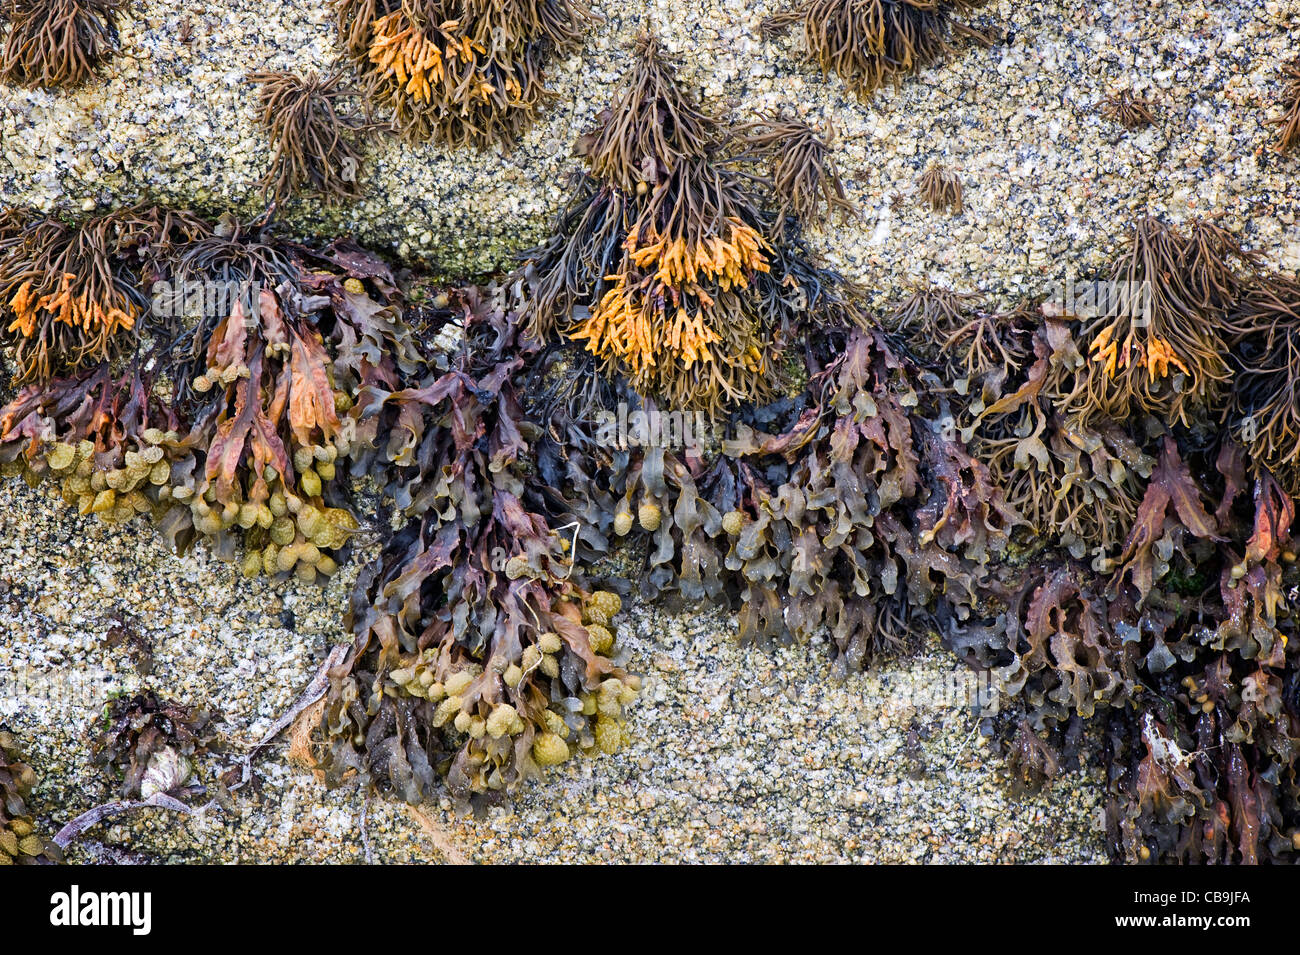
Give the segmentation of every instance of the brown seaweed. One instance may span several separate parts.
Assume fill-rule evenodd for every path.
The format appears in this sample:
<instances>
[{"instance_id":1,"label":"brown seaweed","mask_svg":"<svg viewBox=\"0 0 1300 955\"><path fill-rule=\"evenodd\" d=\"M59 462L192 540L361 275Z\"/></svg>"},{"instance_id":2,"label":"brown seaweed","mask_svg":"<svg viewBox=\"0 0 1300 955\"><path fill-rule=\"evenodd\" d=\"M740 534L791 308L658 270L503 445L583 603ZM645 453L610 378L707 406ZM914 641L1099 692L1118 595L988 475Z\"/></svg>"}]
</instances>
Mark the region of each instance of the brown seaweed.
<instances>
[{"instance_id":1,"label":"brown seaweed","mask_svg":"<svg viewBox=\"0 0 1300 955\"><path fill-rule=\"evenodd\" d=\"M516 143L552 94L544 87L543 68L550 56L577 48L592 14L576 0L334 0L342 47L362 75L361 90L371 101L391 114L391 128L410 141L432 139L451 148Z\"/></svg>"},{"instance_id":2,"label":"brown seaweed","mask_svg":"<svg viewBox=\"0 0 1300 955\"><path fill-rule=\"evenodd\" d=\"M8 23L8 33L0 53L0 82L23 86L65 88L80 85L98 73L108 58L116 51L118 35L117 25L126 7L126 0L8 0L0 9L0 20Z\"/></svg>"},{"instance_id":3,"label":"brown seaweed","mask_svg":"<svg viewBox=\"0 0 1300 955\"><path fill-rule=\"evenodd\" d=\"M899 83L905 76L942 60L952 51L949 36L957 33L987 44L989 38L954 18L979 8L984 0L801 0L792 7L763 21L761 31L769 38L799 27L809 54L824 74L836 73L858 97L866 99L882 85Z\"/></svg>"},{"instance_id":4,"label":"brown seaweed","mask_svg":"<svg viewBox=\"0 0 1300 955\"><path fill-rule=\"evenodd\" d=\"M357 148L358 134L369 128L364 118L348 114L342 101L353 94L337 73L322 77L314 73L303 76L281 71L252 73L248 79L259 87L260 124L266 130L273 148L270 165L260 184L265 200L281 203L293 195L314 195L333 202L355 200L363 195L359 179L362 158Z\"/></svg>"}]
</instances>

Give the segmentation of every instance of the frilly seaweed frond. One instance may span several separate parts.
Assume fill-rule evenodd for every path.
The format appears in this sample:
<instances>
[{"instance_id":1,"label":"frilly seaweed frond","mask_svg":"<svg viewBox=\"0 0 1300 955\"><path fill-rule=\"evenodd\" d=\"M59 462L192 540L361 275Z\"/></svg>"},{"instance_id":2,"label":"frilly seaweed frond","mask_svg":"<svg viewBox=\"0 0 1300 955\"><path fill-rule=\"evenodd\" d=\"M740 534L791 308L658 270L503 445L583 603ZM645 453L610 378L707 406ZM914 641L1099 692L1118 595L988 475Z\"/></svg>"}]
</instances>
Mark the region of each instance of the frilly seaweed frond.
<instances>
[{"instance_id":1,"label":"frilly seaweed frond","mask_svg":"<svg viewBox=\"0 0 1300 955\"><path fill-rule=\"evenodd\" d=\"M638 682L609 659L615 641L610 620L622 604L615 594L587 589L575 560L581 525L557 526L547 513L548 492L529 480L529 454L537 429L525 420L516 390L522 359L492 360L479 350L464 353L462 364L421 386L395 391L367 388L358 404L358 439L369 447L367 463L407 522L358 580L347 619L356 639L351 654L333 676L322 723L322 768L332 784L355 774L374 783L388 785L411 803L429 797L442 775L458 800L477 801L505 796L540 766L554 765L580 749L618 750L623 733L622 711L635 698ZM489 300L470 294L464 298L466 336L472 338L506 320Z\"/></svg>"},{"instance_id":2,"label":"frilly seaweed frond","mask_svg":"<svg viewBox=\"0 0 1300 955\"><path fill-rule=\"evenodd\" d=\"M23 865L55 864L63 861L62 852L56 845L38 834L26 802L37 782L37 776L32 767L22 761L15 738L6 730L0 728L0 866L17 864Z\"/></svg>"}]
</instances>

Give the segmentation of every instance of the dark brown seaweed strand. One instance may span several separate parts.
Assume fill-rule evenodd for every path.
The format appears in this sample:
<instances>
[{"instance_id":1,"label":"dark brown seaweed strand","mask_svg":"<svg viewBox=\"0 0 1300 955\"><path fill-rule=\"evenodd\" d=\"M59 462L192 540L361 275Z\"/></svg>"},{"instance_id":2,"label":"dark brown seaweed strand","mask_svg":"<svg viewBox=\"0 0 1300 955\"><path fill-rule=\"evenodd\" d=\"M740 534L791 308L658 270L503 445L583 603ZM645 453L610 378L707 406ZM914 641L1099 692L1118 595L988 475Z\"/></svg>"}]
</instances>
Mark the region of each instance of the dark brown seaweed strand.
<instances>
[{"instance_id":1,"label":"dark brown seaweed strand","mask_svg":"<svg viewBox=\"0 0 1300 955\"><path fill-rule=\"evenodd\" d=\"M359 66L364 64L367 52L373 37L372 24L378 19L396 10L399 5L398 0L333 0L332 4L341 47L345 54Z\"/></svg>"},{"instance_id":2,"label":"dark brown seaweed strand","mask_svg":"<svg viewBox=\"0 0 1300 955\"><path fill-rule=\"evenodd\" d=\"M836 73L858 97L866 98L882 85L899 82L904 76L939 61L951 51L947 38L953 31L987 44L988 37L952 19L980 7L985 0L806 0L764 21L760 28L764 37L779 35L802 22L804 43L824 74Z\"/></svg>"},{"instance_id":3,"label":"dark brown seaweed strand","mask_svg":"<svg viewBox=\"0 0 1300 955\"><path fill-rule=\"evenodd\" d=\"M949 211L960 213L963 209L963 188L959 177L953 170L937 165L931 165L923 174L918 182L918 188L921 199L935 211Z\"/></svg>"},{"instance_id":4,"label":"dark brown seaweed strand","mask_svg":"<svg viewBox=\"0 0 1300 955\"><path fill-rule=\"evenodd\" d=\"M1292 151L1300 141L1300 57L1296 57L1282 66L1284 85L1281 101L1285 110L1284 115L1275 121L1280 127L1278 138L1278 148L1284 152Z\"/></svg>"},{"instance_id":5,"label":"dark brown seaweed strand","mask_svg":"<svg viewBox=\"0 0 1300 955\"><path fill-rule=\"evenodd\" d=\"M858 209L848 197L830 152L829 140L833 138L833 133L825 140L810 126L797 120L767 117L736 127L733 133L743 152L736 161L769 158L771 163L771 187L776 197L777 226L774 231L779 234L787 220L793 219L809 227L826 223L833 215L845 219L858 215Z\"/></svg>"},{"instance_id":6,"label":"dark brown seaweed strand","mask_svg":"<svg viewBox=\"0 0 1300 955\"><path fill-rule=\"evenodd\" d=\"M354 92L344 86L340 74L299 76L286 72L261 72L249 75L249 80L259 86L260 122L269 135L274 150L269 168L260 183L265 199L279 203L294 195L312 194L330 201L350 201L362 197L359 175L362 158L355 139L369 127L365 119L342 112L341 103Z\"/></svg>"},{"instance_id":7,"label":"dark brown seaweed strand","mask_svg":"<svg viewBox=\"0 0 1300 955\"><path fill-rule=\"evenodd\" d=\"M1155 119L1152 110L1153 104L1149 99L1138 97L1130 90L1124 90L1117 94L1113 94L1106 99L1101 111L1104 118L1117 122L1131 131L1151 125Z\"/></svg>"},{"instance_id":8,"label":"dark brown seaweed strand","mask_svg":"<svg viewBox=\"0 0 1300 955\"><path fill-rule=\"evenodd\" d=\"M77 86L94 76L117 47L117 23L126 5L125 0L6 0L3 18L8 21L8 33L0 53L0 82L23 86L52 88Z\"/></svg>"},{"instance_id":9,"label":"dark brown seaweed strand","mask_svg":"<svg viewBox=\"0 0 1300 955\"><path fill-rule=\"evenodd\" d=\"M592 176L631 194L655 184L682 160L703 158L714 140L717 119L700 111L682 89L675 75L675 67L652 34L641 32L633 50L634 63L622 89L609 108L599 115L595 129L580 139L577 152L587 159Z\"/></svg>"}]
</instances>

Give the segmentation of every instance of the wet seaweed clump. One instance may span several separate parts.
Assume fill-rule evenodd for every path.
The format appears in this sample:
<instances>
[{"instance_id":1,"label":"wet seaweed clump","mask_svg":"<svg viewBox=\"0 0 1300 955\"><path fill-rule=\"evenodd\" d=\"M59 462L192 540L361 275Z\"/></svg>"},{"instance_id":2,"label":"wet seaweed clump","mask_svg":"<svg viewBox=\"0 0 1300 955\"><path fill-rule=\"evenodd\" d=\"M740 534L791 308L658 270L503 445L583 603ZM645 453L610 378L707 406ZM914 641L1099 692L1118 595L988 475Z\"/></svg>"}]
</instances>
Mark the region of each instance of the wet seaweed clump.
<instances>
[{"instance_id":1,"label":"wet seaweed clump","mask_svg":"<svg viewBox=\"0 0 1300 955\"><path fill-rule=\"evenodd\" d=\"M1283 84L1281 103L1284 111L1283 116L1276 121L1280 128L1278 136L1278 148L1284 152L1293 151L1300 142L1300 57L1296 57L1282 66Z\"/></svg>"},{"instance_id":2,"label":"wet seaweed clump","mask_svg":"<svg viewBox=\"0 0 1300 955\"><path fill-rule=\"evenodd\" d=\"M265 199L279 204L294 195L315 196L329 202L352 201L361 198L359 138L369 127L364 117L349 112L345 100L354 95L338 73L325 76L277 71L250 74L249 80L259 87L259 122L269 137L273 151L268 171L259 183Z\"/></svg>"},{"instance_id":3,"label":"wet seaweed clump","mask_svg":"<svg viewBox=\"0 0 1300 955\"><path fill-rule=\"evenodd\" d=\"M930 165L918 180L918 192L921 199L934 211L949 211L959 213L963 210L963 187L959 176L955 171L939 165Z\"/></svg>"},{"instance_id":4,"label":"wet seaweed clump","mask_svg":"<svg viewBox=\"0 0 1300 955\"><path fill-rule=\"evenodd\" d=\"M820 368L795 397L740 409L729 422L716 422L722 440L614 449L596 474L570 465L564 485L569 498L596 504L598 530L631 546L642 597L733 607L744 639L805 641L823 632L831 636L837 674L857 671L878 657L914 646L923 632L954 626L968 616L991 559L1004 552L1018 518L1003 502L986 469L966 452L950 422L952 414L938 390L910 360L895 352L882 331L845 324L810 337L810 360ZM562 422L549 417L547 432L569 433L570 460L578 455L582 415ZM826 294L838 294L831 275L824 275Z\"/></svg>"},{"instance_id":5,"label":"wet seaweed clump","mask_svg":"<svg viewBox=\"0 0 1300 955\"><path fill-rule=\"evenodd\" d=\"M1114 858L1127 862L1242 863L1295 860L1300 822L1294 748L1300 717L1291 687L1295 679L1294 625L1285 595L1297 582L1290 530L1295 516L1294 503L1267 472L1250 480L1241 446L1225 441L1212 461L1187 462L1172 439L1165 438L1138 515L1117 562L1098 571L1066 561L1042 561L1009 592L1005 612L984 632L973 626L958 646L994 668L1011 691L1019 695L1042 744L1077 757L1076 720L1091 720L1101 733L1099 756L1108 780L1107 831Z\"/></svg>"},{"instance_id":6,"label":"wet seaweed clump","mask_svg":"<svg viewBox=\"0 0 1300 955\"><path fill-rule=\"evenodd\" d=\"M175 795L191 784L195 776L194 760L203 754L221 752L221 741L216 729L220 717L205 705L188 706L160 698L150 689L131 696L119 696L109 700L93 729L92 762L118 776L116 787L120 797L148 799L160 793Z\"/></svg>"},{"instance_id":7,"label":"wet seaweed clump","mask_svg":"<svg viewBox=\"0 0 1300 955\"><path fill-rule=\"evenodd\" d=\"M1107 97L1102 106L1101 113L1104 118L1118 123L1128 130L1135 130L1149 126L1154 122L1153 105L1150 100L1136 95L1127 89Z\"/></svg>"},{"instance_id":8,"label":"wet seaweed clump","mask_svg":"<svg viewBox=\"0 0 1300 955\"><path fill-rule=\"evenodd\" d=\"M951 294L925 290L901 305L887 323L900 329L910 348L944 368L944 378L955 391L956 423L972 453L989 467L994 482L1027 523L1021 542L1026 547L1063 546L1075 559L1112 560L1134 521L1160 450L1159 439L1171 428L1190 429L1201 442L1214 440L1239 361L1233 335L1253 336L1256 349L1270 334L1242 311L1257 278L1255 257L1241 249L1235 238L1213 222L1195 221L1180 229L1150 218L1136 224L1114 267L1101 279L1071 283L1066 299L998 312ZM1269 363L1263 361L1239 372L1262 377Z\"/></svg>"},{"instance_id":9,"label":"wet seaweed clump","mask_svg":"<svg viewBox=\"0 0 1300 955\"><path fill-rule=\"evenodd\" d=\"M392 129L411 141L431 139L448 147L510 145L520 138L551 94L544 85L543 70L550 57L577 50L593 14L577 0L335 0L334 6L343 49L362 76L362 92L381 109L390 112Z\"/></svg>"},{"instance_id":10,"label":"wet seaweed clump","mask_svg":"<svg viewBox=\"0 0 1300 955\"><path fill-rule=\"evenodd\" d=\"M1300 396L1297 392L1297 376L1300 372L1300 352L1296 351L1300 333L1300 281L1285 275L1264 275L1240 299L1228 317L1228 336L1232 344L1231 361L1234 374L1231 403L1224 416L1236 437L1247 450L1251 461L1273 473L1292 497L1300 495Z\"/></svg>"},{"instance_id":11,"label":"wet seaweed clump","mask_svg":"<svg viewBox=\"0 0 1300 955\"><path fill-rule=\"evenodd\" d=\"M750 158L770 161L772 189L776 199L776 233L780 234L787 221L798 222L809 228L835 217L846 220L859 214L857 208L847 195L831 153L831 146L834 140L833 129L826 135L799 120L775 115L738 126L732 132L743 148L743 154L736 158L738 162Z\"/></svg>"},{"instance_id":12,"label":"wet seaweed clump","mask_svg":"<svg viewBox=\"0 0 1300 955\"><path fill-rule=\"evenodd\" d=\"M0 729L0 866L19 864L55 864L63 861L62 853L56 845L37 834L26 801L37 782L37 777L33 769L21 760L15 739L8 731Z\"/></svg>"},{"instance_id":13,"label":"wet seaweed clump","mask_svg":"<svg viewBox=\"0 0 1300 955\"><path fill-rule=\"evenodd\" d=\"M962 35L987 45L989 37L956 19L979 8L985 0L799 0L792 7L763 21L761 28L764 37L780 36L793 28L800 29L808 54L825 74L836 73L858 97L865 99L883 85L899 83L905 76L943 60L952 51L950 36Z\"/></svg>"},{"instance_id":14,"label":"wet seaweed clump","mask_svg":"<svg viewBox=\"0 0 1300 955\"><path fill-rule=\"evenodd\" d=\"M524 418L517 391L522 358L513 356L516 319L470 289L456 295L466 344L446 373L401 391L368 388L358 403L358 441L369 449L358 465L376 476L405 521L376 560L360 572L346 619L356 638L347 660L333 672L319 731L318 763L331 786L353 777L416 803L432 795L442 776L457 802L478 805L506 798L523 780L582 751L615 753L624 739L623 711L636 697L639 682L613 662L618 594L589 587L575 558L580 528L553 516L564 509L552 491L532 478L530 453L537 429Z\"/></svg>"},{"instance_id":15,"label":"wet seaweed clump","mask_svg":"<svg viewBox=\"0 0 1300 955\"><path fill-rule=\"evenodd\" d=\"M1087 362L1079 376L1075 392L1064 402L1068 416L1086 425L1100 417L1122 422L1135 414L1148 414L1174 425L1189 427L1198 411L1218 407L1231 376L1226 328L1227 311L1241 298L1255 265L1232 234L1210 220L1195 220L1182 228L1147 217L1134 225L1128 243L1078 335Z\"/></svg>"},{"instance_id":16,"label":"wet seaweed clump","mask_svg":"<svg viewBox=\"0 0 1300 955\"><path fill-rule=\"evenodd\" d=\"M126 0L6 0L0 7L0 24L7 24L8 31L0 55L0 82L29 87L64 88L77 86L94 76L117 49L118 22L126 6Z\"/></svg>"},{"instance_id":17,"label":"wet seaweed clump","mask_svg":"<svg viewBox=\"0 0 1300 955\"><path fill-rule=\"evenodd\" d=\"M1149 220L1138 225L1109 280L1077 284L1064 299L997 312L968 297L923 291L900 305L892 322L910 349L923 353L945 383L956 432L1024 521L1010 528L1006 555L980 578L966 619L939 631L957 656L992 674L1013 702L1000 729L1018 782L1039 785L1086 757L1100 762L1107 777L1109 847L1118 861L1206 862L1289 861L1295 857L1300 819L1295 781L1295 637L1290 595L1297 582L1293 539L1296 448L1286 342L1296 317L1294 279L1269 274L1218 225L1197 221L1179 229ZM1101 407L1098 369L1112 388L1137 354L1151 376ZM1120 346L1108 352L1117 323L1125 321Z\"/></svg>"},{"instance_id":18,"label":"wet seaweed clump","mask_svg":"<svg viewBox=\"0 0 1300 955\"><path fill-rule=\"evenodd\" d=\"M740 156L726 156L718 121L702 112L678 82L673 67L653 37L643 33L636 42L633 66L615 100L577 145L588 170L575 177L569 205L560 213L549 241L523 255L525 263L515 280L524 297L522 312L533 339L548 342L557 331L596 357L606 375L623 375L638 394L670 409L700 409L716 414L723 406L772 397L780 385L782 347L823 302L792 211L828 194L838 208L843 191L804 129L788 125L761 133L754 129ZM760 154L777 164L782 196L771 189L773 182L736 169L732 162Z\"/></svg>"},{"instance_id":19,"label":"wet seaweed clump","mask_svg":"<svg viewBox=\"0 0 1300 955\"><path fill-rule=\"evenodd\" d=\"M1026 304L1007 310L991 309L974 296L934 287L922 287L897 304L883 321L907 351L935 370L950 396L953 427L971 454L988 468L991 482L1021 519L1017 545L1032 550L1050 542L1077 557L1113 555L1135 514L1154 461L1141 447L1146 441L1139 422L1097 419L1087 424L1068 418L1061 409L1077 387L1077 375L1087 365L1077 345L1075 317L1066 318L1059 303Z\"/></svg>"},{"instance_id":20,"label":"wet seaweed clump","mask_svg":"<svg viewBox=\"0 0 1300 955\"><path fill-rule=\"evenodd\" d=\"M0 345L9 351L17 383L46 378L57 371L83 368L112 356L118 343L129 339L149 305L145 289L162 259L175 245L198 235L202 227L189 214L174 214L143 207L123 210L70 223L18 209L0 212Z\"/></svg>"},{"instance_id":21,"label":"wet seaweed clump","mask_svg":"<svg viewBox=\"0 0 1300 955\"><path fill-rule=\"evenodd\" d=\"M64 501L83 515L94 515L104 523L119 524L142 514L161 520L172 507L172 463L167 459L170 448L181 442L180 423L170 409L153 394L153 378L136 368L116 377L106 363L81 375L25 386L0 412L0 476L21 477L32 487L44 480L56 481Z\"/></svg>"},{"instance_id":22,"label":"wet seaweed clump","mask_svg":"<svg viewBox=\"0 0 1300 955\"><path fill-rule=\"evenodd\" d=\"M216 555L231 560L237 536L243 539L242 571L248 576L293 574L306 583L331 576L359 524L348 504L348 491L342 478L353 443L348 413L366 384L393 384L402 368L414 368L419 356L410 329L403 323L395 279L383 261L344 241L317 252L234 226L229 235L214 235L187 248L178 263L179 288L218 289L213 308L200 303L194 326L174 352L174 406L185 411L191 426L171 450L174 476L171 497L180 503L162 519L162 530L178 549L196 534L210 539Z\"/></svg>"},{"instance_id":23,"label":"wet seaweed clump","mask_svg":"<svg viewBox=\"0 0 1300 955\"><path fill-rule=\"evenodd\" d=\"M45 476L57 480L66 500L108 522L148 514L175 549L183 550L201 535L221 559L233 560L242 541L241 567L247 575L296 576L307 583L333 574L358 526L344 481L353 425L348 414L365 385L395 386L399 375L416 368L421 358L411 330L403 321L397 281L383 261L342 240L320 250L284 243L229 220L205 227L200 237L177 246L164 264L150 307L152 347L119 364L104 362L79 374L27 385L0 411L0 469L35 483Z\"/></svg>"},{"instance_id":24,"label":"wet seaweed clump","mask_svg":"<svg viewBox=\"0 0 1300 955\"><path fill-rule=\"evenodd\" d=\"M838 357L808 383L808 405L786 432L768 437L756 432L728 444L742 479L716 499L729 547L724 564L744 581L741 615L742 631L754 636L802 638L827 627L839 650L838 672L857 670L883 650L906 646L927 629L943 631L967 618L992 558L1003 553L1020 518L1005 503L985 467L964 449L945 400L922 393L924 374L890 348L881 332L852 330L831 352Z\"/></svg>"}]
</instances>

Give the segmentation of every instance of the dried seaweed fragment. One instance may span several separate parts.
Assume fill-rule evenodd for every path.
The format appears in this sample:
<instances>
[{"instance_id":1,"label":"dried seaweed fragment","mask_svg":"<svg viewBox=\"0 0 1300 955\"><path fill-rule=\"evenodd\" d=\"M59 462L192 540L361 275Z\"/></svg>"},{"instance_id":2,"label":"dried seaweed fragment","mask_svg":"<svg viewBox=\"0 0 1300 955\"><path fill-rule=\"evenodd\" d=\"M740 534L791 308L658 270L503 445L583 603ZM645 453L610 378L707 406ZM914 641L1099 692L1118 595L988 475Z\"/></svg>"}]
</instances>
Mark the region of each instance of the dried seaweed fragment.
<instances>
[{"instance_id":1,"label":"dried seaweed fragment","mask_svg":"<svg viewBox=\"0 0 1300 955\"><path fill-rule=\"evenodd\" d=\"M900 82L904 76L940 61L952 51L949 36L957 33L987 45L988 37L955 19L982 6L984 0L800 0L793 7L762 22L761 31L766 36L774 36L800 25L804 44L824 74L835 72L859 98L866 99L881 86Z\"/></svg>"},{"instance_id":2,"label":"dried seaweed fragment","mask_svg":"<svg viewBox=\"0 0 1300 955\"><path fill-rule=\"evenodd\" d=\"M357 147L358 134L368 128L365 120L346 111L342 101L353 94L337 73L322 77L314 73L304 76L278 71L251 74L248 79L259 87L259 122L270 137L273 152L268 170L260 183L264 198L279 203L294 195L305 194L319 196L328 201L357 200L362 194L359 178L361 157Z\"/></svg>"},{"instance_id":3,"label":"dried seaweed fragment","mask_svg":"<svg viewBox=\"0 0 1300 955\"><path fill-rule=\"evenodd\" d=\"M0 19L8 22L8 33L0 53L0 82L23 86L54 87L78 86L96 74L117 47L117 24L126 6L126 0L6 0Z\"/></svg>"},{"instance_id":4,"label":"dried seaweed fragment","mask_svg":"<svg viewBox=\"0 0 1300 955\"><path fill-rule=\"evenodd\" d=\"M963 188L960 178L956 172L946 167L938 165L930 165L918 180L918 193L922 201L935 211L948 211L960 213L963 209Z\"/></svg>"},{"instance_id":5,"label":"dried seaweed fragment","mask_svg":"<svg viewBox=\"0 0 1300 955\"><path fill-rule=\"evenodd\" d=\"M120 696L110 700L95 727L92 761L121 775L118 792L122 798L149 798L158 793L177 794L194 779L194 758L210 752L220 752L221 746L215 727L219 717L205 705L188 706L160 698L151 689L132 696Z\"/></svg>"},{"instance_id":6,"label":"dried seaweed fragment","mask_svg":"<svg viewBox=\"0 0 1300 955\"><path fill-rule=\"evenodd\" d=\"M1155 121L1152 110L1153 104L1149 99L1137 96L1130 90L1126 89L1118 93L1108 96L1102 106L1101 113L1104 118L1118 123L1128 130L1134 130L1151 125Z\"/></svg>"}]
</instances>

